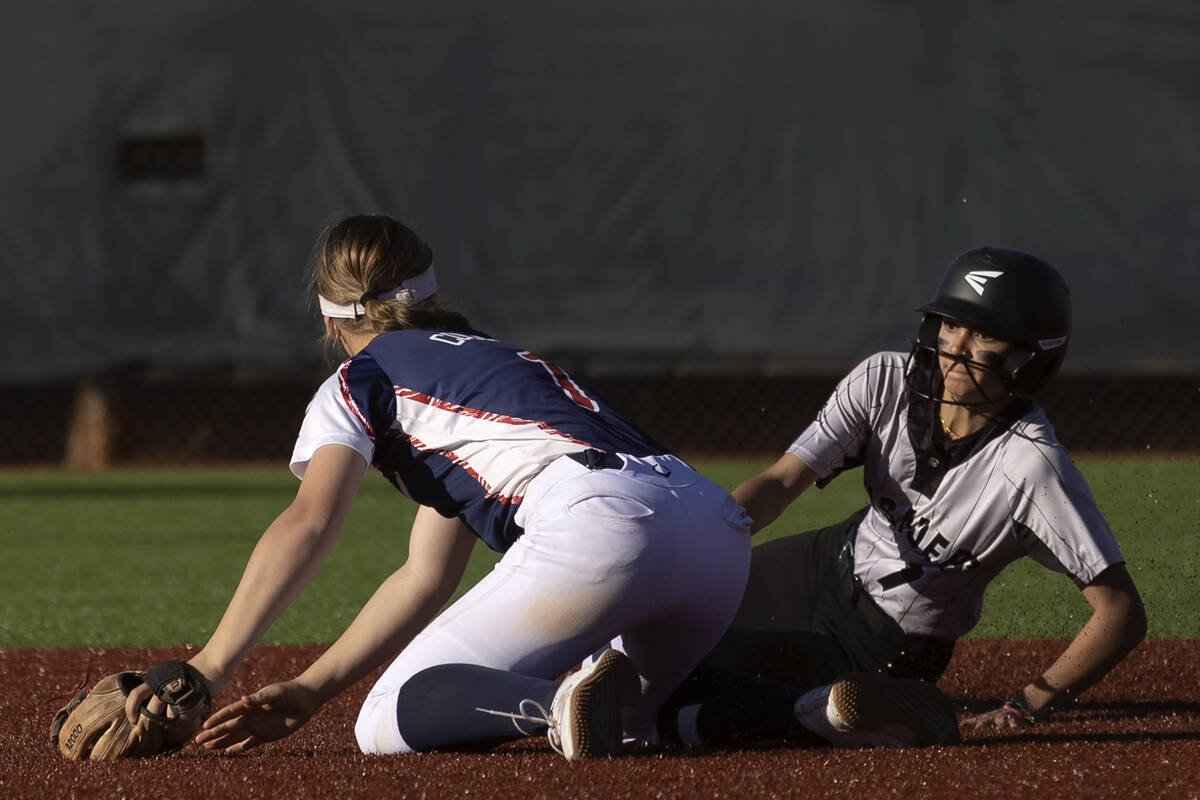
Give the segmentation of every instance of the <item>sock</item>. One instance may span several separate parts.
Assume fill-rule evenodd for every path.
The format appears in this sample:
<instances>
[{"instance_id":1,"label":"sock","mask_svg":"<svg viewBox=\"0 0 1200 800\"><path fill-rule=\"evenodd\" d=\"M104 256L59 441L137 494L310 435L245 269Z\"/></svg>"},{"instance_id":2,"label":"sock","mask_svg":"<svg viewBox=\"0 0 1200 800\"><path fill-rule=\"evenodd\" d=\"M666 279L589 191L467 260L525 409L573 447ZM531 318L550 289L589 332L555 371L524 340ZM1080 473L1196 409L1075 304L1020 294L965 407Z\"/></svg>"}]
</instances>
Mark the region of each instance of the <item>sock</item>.
<instances>
[{"instance_id":1,"label":"sock","mask_svg":"<svg viewBox=\"0 0 1200 800\"><path fill-rule=\"evenodd\" d=\"M558 686L558 682L475 665L447 664L428 668L412 676L400 689L397 700L397 720L403 740L417 751L467 742L498 741L519 738L523 735L540 735L545 733L546 725L520 720L520 730L511 718L484 713L479 708L517 714L522 700L534 700L549 711Z\"/></svg>"}]
</instances>

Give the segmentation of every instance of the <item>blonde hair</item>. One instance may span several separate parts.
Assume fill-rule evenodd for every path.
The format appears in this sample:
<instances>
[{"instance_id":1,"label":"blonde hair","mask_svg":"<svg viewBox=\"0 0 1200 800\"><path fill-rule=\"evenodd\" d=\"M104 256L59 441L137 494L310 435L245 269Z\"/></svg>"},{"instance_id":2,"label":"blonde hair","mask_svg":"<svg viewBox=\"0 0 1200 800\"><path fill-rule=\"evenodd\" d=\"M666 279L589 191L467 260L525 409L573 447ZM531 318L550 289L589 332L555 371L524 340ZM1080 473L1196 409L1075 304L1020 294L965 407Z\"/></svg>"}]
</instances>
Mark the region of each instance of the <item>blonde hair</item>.
<instances>
[{"instance_id":1,"label":"blonde hair","mask_svg":"<svg viewBox=\"0 0 1200 800\"><path fill-rule=\"evenodd\" d=\"M430 267L433 257L431 249L417 234L394 218L384 215L356 215L341 220L327 230L318 243L311 285L316 294L338 304L361 303L364 315L357 319L338 319L333 322L347 333L377 333L410 328L434 328L456 330L470 330L470 324L462 314L443 307L434 296L412 305L405 305L394 300L379 300L375 296L397 286L403 281L420 274ZM332 344L326 337L326 349Z\"/></svg>"}]
</instances>

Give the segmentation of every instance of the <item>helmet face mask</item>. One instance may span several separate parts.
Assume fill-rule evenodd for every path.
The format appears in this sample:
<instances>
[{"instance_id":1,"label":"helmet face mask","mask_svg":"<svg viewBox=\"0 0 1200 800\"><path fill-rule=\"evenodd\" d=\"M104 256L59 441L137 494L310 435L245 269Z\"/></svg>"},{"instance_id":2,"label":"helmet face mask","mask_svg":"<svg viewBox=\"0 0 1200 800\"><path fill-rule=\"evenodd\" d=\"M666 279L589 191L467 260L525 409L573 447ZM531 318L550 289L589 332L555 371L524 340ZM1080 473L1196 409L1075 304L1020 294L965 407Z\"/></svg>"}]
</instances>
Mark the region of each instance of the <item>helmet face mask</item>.
<instances>
[{"instance_id":1,"label":"helmet face mask","mask_svg":"<svg viewBox=\"0 0 1200 800\"><path fill-rule=\"evenodd\" d=\"M987 351L980 352L975 361L967 355L952 353L942 348L939 335L943 320L948 319L935 314L926 314L922 321L918 337L910 342L911 348L906 371L909 377L909 387L913 394L922 399L939 401L944 404L971 407L991 406L1014 397L1026 396L1014 377L1033 357L1032 351L1022 345L1010 343L1009 349L1003 354ZM944 362L952 362L962 366L962 372L972 381L975 399L958 399L944 392L944 373L953 366L945 367ZM994 376L995 380L988 380L986 376Z\"/></svg>"},{"instance_id":2,"label":"helmet face mask","mask_svg":"<svg viewBox=\"0 0 1200 800\"><path fill-rule=\"evenodd\" d=\"M984 247L961 254L947 269L932 300L916 309L924 314L917 338L912 343L908 367L910 389L918 397L966 406L990 405L1011 398L1028 399L1056 375L1065 356L1070 333L1070 298L1066 283L1052 265L1020 251ZM968 361L965 357L946 352L939 347L939 333L943 318L1006 341L1012 345L999 364ZM983 399L976 401L943 400L942 374L938 358L961 362ZM1002 397L981 387L974 371L995 374L1003 388Z\"/></svg>"}]
</instances>

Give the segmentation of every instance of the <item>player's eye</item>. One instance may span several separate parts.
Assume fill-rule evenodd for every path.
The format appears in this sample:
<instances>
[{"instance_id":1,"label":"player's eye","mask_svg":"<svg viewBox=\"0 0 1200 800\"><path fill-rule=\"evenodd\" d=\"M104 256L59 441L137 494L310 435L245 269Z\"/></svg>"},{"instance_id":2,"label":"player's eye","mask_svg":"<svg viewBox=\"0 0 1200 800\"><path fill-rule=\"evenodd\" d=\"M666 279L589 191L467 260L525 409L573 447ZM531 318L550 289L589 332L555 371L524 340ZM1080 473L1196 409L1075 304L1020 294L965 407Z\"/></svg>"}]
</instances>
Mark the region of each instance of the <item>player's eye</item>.
<instances>
[{"instance_id":1,"label":"player's eye","mask_svg":"<svg viewBox=\"0 0 1200 800\"><path fill-rule=\"evenodd\" d=\"M990 368L995 368L1000 366L1005 358L1000 352L987 350L979 352L974 358L974 362Z\"/></svg>"}]
</instances>

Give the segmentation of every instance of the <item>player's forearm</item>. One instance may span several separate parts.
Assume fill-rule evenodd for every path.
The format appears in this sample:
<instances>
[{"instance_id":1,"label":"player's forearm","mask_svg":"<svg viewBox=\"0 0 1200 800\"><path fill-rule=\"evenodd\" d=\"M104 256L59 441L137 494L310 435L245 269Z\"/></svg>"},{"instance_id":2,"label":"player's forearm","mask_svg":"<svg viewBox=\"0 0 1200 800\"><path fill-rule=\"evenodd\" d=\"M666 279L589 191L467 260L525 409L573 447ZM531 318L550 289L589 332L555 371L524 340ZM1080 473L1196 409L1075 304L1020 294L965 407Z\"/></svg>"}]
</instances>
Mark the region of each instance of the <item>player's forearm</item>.
<instances>
[{"instance_id":1,"label":"player's forearm","mask_svg":"<svg viewBox=\"0 0 1200 800\"><path fill-rule=\"evenodd\" d=\"M757 532L775 521L789 504L793 501L816 480L816 474L799 457L787 452L782 458L766 470L746 480L733 490L732 495L746 510L752 521L751 533Z\"/></svg>"},{"instance_id":2,"label":"player's forearm","mask_svg":"<svg viewBox=\"0 0 1200 800\"><path fill-rule=\"evenodd\" d=\"M1145 635L1146 621L1144 608L1135 593L1095 610L1092 616L1066 649L1044 674L1023 689L1017 697L1035 714L1053 705L1060 705L1077 696L1100 680L1141 642Z\"/></svg>"},{"instance_id":3,"label":"player's forearm","mask_svg":"<svg viewBox=\"0 0 1200 800\"><path fill-rule=\"evenodd\" d=\"M410 574L403 566L381 584L347 629L296 681L312 691L322 704L352 685L401 651L429 622L453 593L457 580L431 580Z\"/></svg>"},{"instance_id":4,"label":"player's forearm","mask_svg":"<svg viewBox=\"0 0 1200 800\"><path fill-rule=\"evenodd\" d=\"M736 501L745 508L752 521L751 533L757 532L777 519L791 499L786 491L775 481L763 475L757 475L744 482L734 489L732 494Z\"/></svg>"},{"instance_id":5,"label":"player's forearm","mask_svg":"<svg viewBox=\"0 0 1200 800\"><path fill-rule=\"evenodd\" d=\"M432 618L450 597L462 578L476 538L460 519L443 517L431 508L423 507L418 510L409 539L409 555L404 565L381 585L342 635L297 681L314 693L322 704L401 651Z\"/></svg>"},{"instance_id":6,"label":"player's forearm","mask_svg":"<svg viewBox=\"0 0 1200 800\"><path fill-rule=\"evenodd\" d=\"M241 662L270 626L297 596L315 573L337 539L337 531L315 526L289 506L263 534L250 557L237 588L218 626L202 650L191 661L220 691Z\"/></svg>"}]
</instances>

